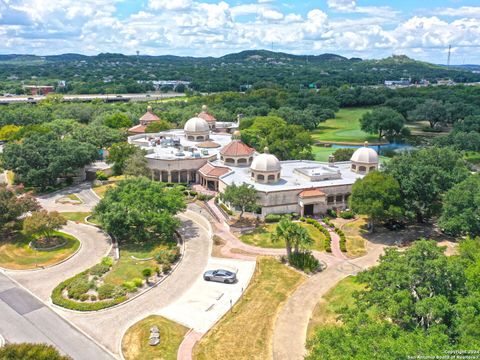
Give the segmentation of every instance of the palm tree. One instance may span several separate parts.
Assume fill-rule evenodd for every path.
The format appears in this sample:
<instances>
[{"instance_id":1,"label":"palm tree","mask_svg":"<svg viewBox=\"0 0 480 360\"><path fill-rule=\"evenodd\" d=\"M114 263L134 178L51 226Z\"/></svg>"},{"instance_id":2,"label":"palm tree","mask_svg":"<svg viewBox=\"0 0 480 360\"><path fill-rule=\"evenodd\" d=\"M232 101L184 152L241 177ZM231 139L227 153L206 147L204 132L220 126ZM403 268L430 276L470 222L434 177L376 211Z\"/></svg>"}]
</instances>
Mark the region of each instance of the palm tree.
<instances>
[{"instance_id":1,"label":"palm tree","mask_svg":"<svg viewBox=\"0 0 480 360\"><path fill-rule=\"evenodd\" d=\"M271 240L274 242L280 241L284 241L286 248L287 256L289 259L291 254L292 242L294 241L295 233L294 223L291 220L289 216L283 216L277 225L274 233L271 234Z\"/></svg>"},{"instance_id":2,"label":"palm tree","mask_svg":"<svg viewBox=\"0 0 480 360\"><path fill-rule=\"evenodd\" d=\"M306 248L314 242L307 230L307 229L296 223L293 223L296 229L295 230L295 236L293 241L294 247L294 251L297 255L299 252L299 248L305 249Z\"/></svg>"}]
</instances>

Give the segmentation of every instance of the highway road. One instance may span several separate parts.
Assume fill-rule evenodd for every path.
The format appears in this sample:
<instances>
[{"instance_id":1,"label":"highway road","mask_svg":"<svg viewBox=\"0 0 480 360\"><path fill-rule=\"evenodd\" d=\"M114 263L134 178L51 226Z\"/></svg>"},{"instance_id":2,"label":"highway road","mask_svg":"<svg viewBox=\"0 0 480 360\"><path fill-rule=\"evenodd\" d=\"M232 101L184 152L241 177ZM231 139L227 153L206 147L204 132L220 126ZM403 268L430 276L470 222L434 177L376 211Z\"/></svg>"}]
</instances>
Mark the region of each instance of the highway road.
<instances>
[{"instance_id":1,"label":"highway road","mask_svg":"<svg viewBox=\"0 0 480 360\"><path fill-rule=\"evenodd\" d=\"M91 94L81 95L69 94L63 95L63 101L90 101L96 99L107 101L118 101L141 100L145 101L150 100L159 100L169 98L178 97L182 97L186 95L182 93L147 94ZM35 103L46 98L45 96L14 96L10 97L0 96L0 104L18 103L27 102Z\"/></svg>"},{"instance_id":2,"label":"highway road","mask_svg":"<svg viewBox=\"0 0 480 360\"><path fill-rule=\"evenodd\" d=\"M114 360L112 356L96 343L79 331L39 300L0 272L0 333L7 342L16 343L20 342L39 343L47 343L53 345L63 353L68 355L75 360Z\"/></svg>"}]
</instances>

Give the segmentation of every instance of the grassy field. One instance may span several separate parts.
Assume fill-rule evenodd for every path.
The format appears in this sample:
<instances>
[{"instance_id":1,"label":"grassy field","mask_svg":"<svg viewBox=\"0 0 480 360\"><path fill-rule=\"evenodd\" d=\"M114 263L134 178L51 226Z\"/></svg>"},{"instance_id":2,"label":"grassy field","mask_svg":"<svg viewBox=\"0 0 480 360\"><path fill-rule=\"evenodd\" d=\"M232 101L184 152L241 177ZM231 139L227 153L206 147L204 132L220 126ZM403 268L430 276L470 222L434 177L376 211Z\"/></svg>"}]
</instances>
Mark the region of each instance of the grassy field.
<instances>
[{"instance_id":1,"label":"grassy field","mask_svg":"<svg viewBox=\"0 0 480 360\"><path fill-rule=\"evenodd\" d=\"M335 114L337 118L327 120L319 125L317 129L312 132L313 139L319 141L334 142L362 143L365 141L369 141L374 142L378 140L377 136L363 132L360 128L359 120L362 116L362 115L370 110L369 108L342 108Z\"/></svg>"},{"instance_id":2,"label":"grassy field","mask_svg":"<svg viewBox=\"0 0 480 360\"><path fill-rule=\"evenodd\" d=\"M337 149L335 148L330 147L312 146L312 152L315 157L315 160L323 162L328 162L329 155L330 155Z\"/></svg>"},{"instance_id":3,"label":"grassy field","mask_svg":"<svg viewBox=\"0 0 480 360\"><path fill-rule=\"evenodd\" d=\"M312 314L307 331L307 339L312 336L316 328L321 326L334 324L338 323L337 317L340 309L353 304L354 300L352 296L353 292L361 290L365 287L364 286L356 282L354 277L350 276L342 280L323 297L316 306Z\"/></svg>"},{"instance_id":4,"label":"grassy field","mask_svg":"<svg viewBox=\"0 0 480 360\"><path fill-rule=\"evenodd\" d=\"M233 307L233 311L226 314L196 345L194 349L194 360L218 360L233 359L237 360L266 359L272 359L272 340L275 321L281 307L291 293L304 281L305 277L299 273L289 268L272 258L259 258L257 268L251 282L242 299Z\"/></svg>"},{"instance_id":5,"label":"grassy field","mask_svg":"<svg viewBox=\"0 0 480 360\"><path fill-rule=\"evenodd\" d=\"M94 187L92 190L101 198L103 198L105 194L108 189L116 186L113 182L112 184L100 185L102 186Z\"/></svg>"},{"instance_id":6,"label":"grassy field","mask_svg":"<svg viewBox=\"0 0 480 360\"><path fill-rule=\"evenodd\" d=\"M271 239L271 235L275 230L277 224L270 224L263 226L256 229L251 233L242 235L240 238L244 243L260 247L269 248L284 248L285 246L284 242L273 242ZM322 251L325 249L325 243L324 245L325 236L316 228L313 225L299 222L298 224L306 228L311 237L315 242L311 247L311 249Z\"/></svg>"},{"instance_id":7,"label":"grassy field","mask_svg":"<svg viewBox=\"0 0 480 360\"><path fill-rule=\"evenodd\" d=\"M122 341L122 351L126 360L151 360L155 359L168 360L176 360L178 349L188 329L181 325L159 316L153 315L138 322L128 329ZM157 326L160 331L160 344L156 346L151 346L148 344L149 340L150 330L151 326Z\"/></svg>"},{"instance_id":8,"label":"grassy field","mask_svg":"<svg viewBox=\"0 0 480 360\"><path fill-rule=\"evenodd\" d=\"M348 222L342 224L342 219L334 219L331 221L345 233L346 237L347 255L354 257L360 256L366 253L366 240L364 236L368 231L366 228L367 221L365 217L360 217L354 221Z\"/></svg>"},{"instance_id":9,"label":"grassy field","mask_svg":"<svg viewBox=\"0 0 480 360\"><path fill-rule=\"evenodd\" d=\"M72 255L79 248L80 244L79 240L67 234L59 232L55 232L55 236L60 236L66 240L65 245L60 248L52 250L37 251L31 248L29 245L33 238L24 236L20 234L13 240L0 240L0 267L17 270L33 269L37 267L48 266L58 263Z\"/></svg>"}]
</instances>

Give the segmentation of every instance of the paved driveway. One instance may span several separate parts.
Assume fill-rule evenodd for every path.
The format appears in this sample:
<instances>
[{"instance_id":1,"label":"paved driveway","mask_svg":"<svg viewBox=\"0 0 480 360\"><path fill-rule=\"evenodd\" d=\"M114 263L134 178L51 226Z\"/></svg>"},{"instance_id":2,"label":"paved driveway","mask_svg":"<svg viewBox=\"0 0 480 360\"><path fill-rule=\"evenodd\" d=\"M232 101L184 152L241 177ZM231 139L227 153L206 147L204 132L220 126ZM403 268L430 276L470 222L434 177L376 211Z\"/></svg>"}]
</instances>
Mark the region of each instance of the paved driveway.
<instances>
[{"instance_id":1,"label":"paved driveway","mask_svg":"<svg viewBox=\"0 0 480 360\"><path fill-rule=\"evenodd\" d=\"M224 269L236 271L238 282L234 284L226 284L204 281L202 276L199 277L187 292L182 295L177 301L161 310L159 314L180 323L201 333L205 333L230 309L231 303L234 304L240 298L242 291L246 289L255 269L256 261L250 261L230 259L211 258L208 263L205 269Z\"/></svg>"},{"instance_id":2,"label":"paved driveway","mask_svg":"<svg viewBox=\"0 0 480 360\"><path fill-rule=\"evenodd\" d=\"M98 263L111 247L109 238L101 231L95 227L83 224L78 224L69 221L61 230L74 236L80 240L82 244L78 253L68 260L58 265L41 270L17 271L6 271L6 274L20 283L44 301L47 301L50 297L52 290L62 281L77 274L82 271Z\"/></svg>"},{"instance_id":3,"label":"paved driveway","mask_svg":"<svg viewBox=\"0 0 480 360\"><path fill-rule=\"evenodd\" d=\"M210 255L211 249L211 237L210 230L203 225L205 220L199 215L188 210L180 216L183 223L181 230L186 246L184 258L175 271L163 283L128 303L118 307L94 313L78 313L58 309L57 311L68 320L83 330L115 354L119 355L122 336L129 327L138 321L152 314L158 313L162 308L174 302L182 296L202 274Z\"/></svg>"},{"instance_id":4,"label":"paved driveway","mask_svg":"<svg viewBox=\"0 0 480 360\"><path fill-rule=\"evenodd\" d=\"M74 186L49 194L37 196L37 199L41 205L41 206L50 211L71 212L88 212L92 210L100 199L95 195L91 189L91 183L85 182L78 185ZM64 204L58 203L55 201L69 194L75 194L82 200L83 204Z\"/></svg>"},{"instance_id":5,"label":"paved driveway","mask_svg":"<svg viewBox=\"0 0 480 360\"><path fill-rule=\"evenodd\" d=\"M58 348L61 352L70 356L75 360L108 359L114 358L98 345L76 329L36 298L30 294L7 277L0 273L0 332L8 342L20 342L47 343L53 345Z\"/></svg>"}]
</instances>

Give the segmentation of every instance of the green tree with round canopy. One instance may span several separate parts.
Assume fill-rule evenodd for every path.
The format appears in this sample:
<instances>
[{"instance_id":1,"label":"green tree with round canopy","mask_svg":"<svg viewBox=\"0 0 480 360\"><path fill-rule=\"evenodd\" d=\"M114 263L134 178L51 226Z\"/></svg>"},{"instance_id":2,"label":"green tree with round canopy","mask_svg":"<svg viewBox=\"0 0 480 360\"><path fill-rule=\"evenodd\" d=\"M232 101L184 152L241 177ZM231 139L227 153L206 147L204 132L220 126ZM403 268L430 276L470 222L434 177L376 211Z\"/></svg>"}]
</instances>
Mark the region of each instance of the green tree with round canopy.
<instances>
[{"instance_id":1,"label":"green tree with round canopy","mask_svg":"<svg viewBox=\"0 0 480 360\"><path fill-rule=\"evenodd\" d=\"M381 107L373 110L373 111L365 113L360 120L361 128L363 131L374 134L378 134L379 140L383 137L392 138L401 134L405 123L405 119L402 114L388 107Z\"/></svg>"}]
</instances>

